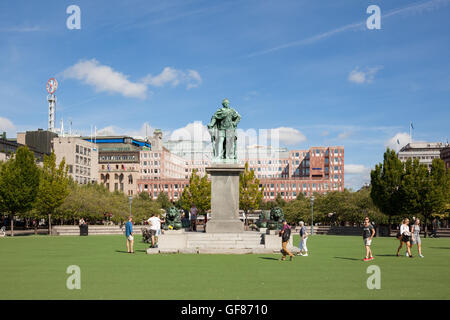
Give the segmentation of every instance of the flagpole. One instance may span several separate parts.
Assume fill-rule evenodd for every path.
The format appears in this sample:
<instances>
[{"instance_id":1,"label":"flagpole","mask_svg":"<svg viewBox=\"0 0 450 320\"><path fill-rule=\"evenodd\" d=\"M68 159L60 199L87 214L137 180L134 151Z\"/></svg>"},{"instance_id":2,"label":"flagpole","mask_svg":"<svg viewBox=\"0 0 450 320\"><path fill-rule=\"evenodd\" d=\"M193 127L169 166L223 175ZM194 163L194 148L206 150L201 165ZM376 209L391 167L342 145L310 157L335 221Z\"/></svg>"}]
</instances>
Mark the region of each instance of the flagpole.
<instances>
[{"instance_id":1,"label":"flagpole","mask_svg":"<svg viewBox=\"0 0 450 320\"><path fill-rule=\"evenodd\" d=\"M412 127L412 122L410 122L409 132L410 130L409 134L410 133L409 135L410 137L409 141L410 139L409 143L411 144L412 140L412 129L411 131Z\"/></svg>"}]
</instances>

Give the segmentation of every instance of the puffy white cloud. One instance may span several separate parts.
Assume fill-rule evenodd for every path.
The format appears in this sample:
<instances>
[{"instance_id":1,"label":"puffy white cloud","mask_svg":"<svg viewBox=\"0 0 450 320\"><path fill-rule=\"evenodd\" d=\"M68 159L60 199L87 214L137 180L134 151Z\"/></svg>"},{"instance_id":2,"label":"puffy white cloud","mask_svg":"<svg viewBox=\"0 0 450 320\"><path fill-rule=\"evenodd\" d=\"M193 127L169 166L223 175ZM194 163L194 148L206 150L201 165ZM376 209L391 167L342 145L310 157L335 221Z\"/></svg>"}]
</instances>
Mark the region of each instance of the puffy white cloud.
<instances>
[{"instance_id":1,"label":"puffy white cloud","mask_svg":"<svg viewBox=\"0 0 450 320\"><path fill-rule=\"evenodd\" d=\"M186 84L187 89L197 87L201 84L202 80L201 76L197 71L193 70L187 70L187 72L180 70L175 69L171 67L165 67L159 75L153 76L150 74L143 78L142 82L148 85L152 86L161 87L167 84L171 84L173 86L177 86L180 84Z\"/></svg>"},{"instance_id":2,"label":"puffy white cloud","mask_svg":"<svg viewBox=\"0 0 450 320\"><path fill-rule=\"evenodd\" d=\"M109 126L99 129L97 129L97 136L112 136L121 134L118 132L122 130L121 129L115 126Z\"/></svg>"},{"instance_id":3,"label":"puffy white cloud","mask_svg":"<svg viewBox=\"0 0 450 320\"><path fill-rule=\"evenodd\" d=\"M109 136L124 135L129 136L140 139L145 139L146 135L150 137L151 136L152 136L155 129L155 128L150 125L146 122L142 124L142 125L138 130L132 129L124 129L113 125L104 127L104 128L97 129L97 136Z\"/></svg>"},{"instance_id":4,"label":"puffy white cloud","mask_svg":"<svg viewBox=\"0 0 450 320\"><path fill-rule=\"evenodd\" d=\"M370 83L372 82L375 76L375 74L383 67L376 67L368 68L367 67L365 71L360 71L358 67L355 68L355 69L351 71L347 79L351 82L359 84Z\"/></svg>"},{"instance_id":5,"label":"puffy white cloud","mask_svg":"<svg viewBox=\"0 0 450 320\"><path fill-rule=\"evenodd\" d=\"M278 137L279 141L279 145L294 145L299 143L304 142L307 140L305 135L297 129L289 127L278 127L280 128L270 129L270 133L272 137Z\"/></svg>"},{"instance_id":6,"label":"puffy white cloud","mask_svg":"<svg viewBox=\"0 0 450 320\"><path fill-rule=\"evenodd\" d=\"M110 66L102 65L95 59L90 60L81 61L66 69L63 73L64 77L80 80L89 85L93 86L97 92L108 92L119 93L127 97L134 97L144 99L147 94L147 86L142 83L128 81L128 76L114 70Z\"/></svg>"},{"instance_id":7,"label":"puffy white cloud","mask_svg":"<svg viewBox=\"0 0 450 320\"><path fill-rule=\"evenodd\" d=\"M16 128L14 124L8 119L3 117L0 117L0 134L6 131L7 135L11 135L15 133Z\"/></svg>"},{"instance_id":8,"label":"puffy white cloud","mask_svg":"<svg viewBox=\"0 0 450 320\"><path fill-rule=\"evenodd\" d=\"M358 190L359 189L366 184L370 183L370 173L371 169L363 165L357 164L344 164L344 172L345 176L344 183L346 188L350 188L354 190Z\"/></svg>"},{"instance_id":9,"label":"puffy white cloud","mask_svg":"<svg viewBox=\"0 0 450 320\"><path fill-rule=\"evenodd\" d=\"M354 164L345 164L344 167L344 172L347 174L361 174L366 172L370 169L366 168L364 165Z\"/></svg>"},{"instance_id":10,"label":"puffy white cloud","mask_svg":"<svg viewBox=\"0 0 450 320\"><path fill-rule=\"evenodd\" d=\"M200 121L195 121L188 124L184 127L174 130L170 135L169 140L174 141L184 140L197 141L210 141L211 139L209 132L206 126Z\"/></svg>"},{"instance_id":11,"label":"puffy white cloud","mask_svg":"<svg viewBox=\"0 0 450 320\"><path fill-rule=\"evenodd\" d=\"M187 89L198 87L202 83L202 79L199 73L195 70L189 70L185 71L179 70L169 67L165 67L159 75L153 76L150 74L139 81L133 82L128 79L129 77L120 72L116 71L109 66L100 64L95 58L90 60L83 60L68 68L63 72L63 76L66 78L79 80L86 84L93 86L97 92L105 92L118 93L126 97L131 97L145 99L148 93L148 86L161 87L169 84L175 87L181 84L185 84Z\"/></svg>"},{"instance_id":12,"label":"puffy white cloud","mask_svg":"<svg viewBox=\"0 0 450 320\"><path fill-rule=\"evenodd\" d=\"M385 146L398 151L399 150L404 146L409 143L410 139L410 137L408 133L404 132L399 132L391 138L389 139L385 142Z\"/></svg>"}]
</instances>

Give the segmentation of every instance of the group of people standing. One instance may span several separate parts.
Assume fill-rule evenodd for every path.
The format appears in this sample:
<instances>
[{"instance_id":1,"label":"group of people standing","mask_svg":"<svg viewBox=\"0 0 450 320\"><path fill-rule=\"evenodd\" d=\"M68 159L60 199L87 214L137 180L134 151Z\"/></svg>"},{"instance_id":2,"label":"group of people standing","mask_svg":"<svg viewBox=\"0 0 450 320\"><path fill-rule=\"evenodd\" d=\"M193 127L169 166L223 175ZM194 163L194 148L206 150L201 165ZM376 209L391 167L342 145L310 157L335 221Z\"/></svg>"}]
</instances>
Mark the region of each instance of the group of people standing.
<instances>
[{"instance_id":1,"label":"group of people standing","mask_svg":"<svg viewBox=\"0 0 450 320\"><path fill-rule=\"evenodd\" d=\"M423 258L421 249L420 226L420 219L415 219L410 229L409 222L410 222L408 218L404 218L402 222L400 229L397 235L397 238L400 242L396 255L400 257L400 251L405 243L407 249L406 256L413 258L413 256L411 252L411 248L413 245L417 245L419 257ZM370 221L369 217L365 217L364 221L363 230L363 239L366 250L366 255L363 261L369 261L374 259L372 254L371 247L372 240L375 235L375 229Z\"/></svg>"},{"instance_id":2,"label":"group of people standing","mask_svg":"<svg viewBox=\"0 0 450 320\"><path fill-rule=\"evenodd\" d=\"M281 260L284 261L286 260L286 256L289 255L291 262L293 259L293 254L288 250L287 246L290 238L291 232L291 227L287 224L286 220L282 220L283 226L278 235L282 238L282 256ZM301 256L308 256L308 250L306 244L309 233L308 233L303 221L299 221L300 230L299 232L300 236L299 253L296 255Z\"/></svg>"},{"instance_id":3,"label":"group of people standing","mask_svg":"<svg viewBox=\"0 0 450 320\"><path fill-rule=\"evenodd\" d=\"M401 242L397 250L397 256L400 256L400 251L405 243L407 250L406 255L413 259L413 256L411 252L411 248L413 245L417 245L419 257L423 258L421 249L420 226L420 220L416 218L410 229L409 222L410 222L408 218L405 218L403 221L398 234L397 235L397 239Z\"/></svg>"},{"instance_id":4,"label":"group of people standing","mask_svg":"<svg viewBox=\"0 0 450 320\"><path fill-rule=\"evenodd\" d=\"M151 217L147 220L150 226L149 229L151 237L151 247L156 249L157 245L158 237L161 233L161 228L162 220L156 214L152 213ZM130 216L127 223L125 225L125 234L127 241L127 253L134 253L134 238L133 225L132 221L133 221L132 217Z\"/></svg>"}]
</instances>

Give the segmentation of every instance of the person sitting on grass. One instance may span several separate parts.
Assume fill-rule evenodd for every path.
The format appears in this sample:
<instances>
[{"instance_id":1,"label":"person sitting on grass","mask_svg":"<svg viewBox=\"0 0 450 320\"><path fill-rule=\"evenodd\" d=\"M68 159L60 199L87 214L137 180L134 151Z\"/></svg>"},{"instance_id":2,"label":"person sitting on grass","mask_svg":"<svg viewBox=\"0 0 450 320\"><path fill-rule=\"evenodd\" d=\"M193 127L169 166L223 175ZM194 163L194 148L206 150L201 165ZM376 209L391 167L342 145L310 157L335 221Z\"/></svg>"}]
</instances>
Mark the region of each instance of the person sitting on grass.
<instances>
[{"instance_id":1,"label":"person sitting on grass","mask_svg":"<svg viewBox=\"0 0 450 320\"><path fill-rule=\"evenodd\" d=\"M133 245L134 243L134 236L132 222L132 217L130 216L128 221L126 224L126 228L125 233L127 240L127 249L128 253L134 253Z\"/></svg>"},{"instance_id":2,"label":"person sitting on grass","mask_svg":"<svg viewBox=\"0 0 450 320\"><path fill-rule=\"evenodd\" d=\"M366 250L366 256L363 261L368 261L373 260L373 257L372 252L370 247L371 245L372 240L375 234L375 230L373 226L370 222L370 221L369 217L365 217L364 222L363 235L363 239Z\"/></svg>"}]
</instances>

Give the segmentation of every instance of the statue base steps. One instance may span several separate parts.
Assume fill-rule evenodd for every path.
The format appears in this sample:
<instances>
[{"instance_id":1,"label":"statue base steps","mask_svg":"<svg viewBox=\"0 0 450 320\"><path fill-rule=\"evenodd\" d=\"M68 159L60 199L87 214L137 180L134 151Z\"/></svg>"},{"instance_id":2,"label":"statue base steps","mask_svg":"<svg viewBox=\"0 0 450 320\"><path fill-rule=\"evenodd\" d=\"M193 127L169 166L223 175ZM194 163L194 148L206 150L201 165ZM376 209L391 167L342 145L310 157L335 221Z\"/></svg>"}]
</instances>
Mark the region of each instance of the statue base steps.
<instances>
[{"instance_id":1,"label":"statue base steps","mask_svg":"<svg viewBox=\"0 0 450 320\"><path fill-rule=\"evenodd\" d=\"M276 235L263 234L258 232L250 231L239 233L212 233L190 232L172 233L167 231L158 238L158 248L149 248L147 251L148 254L166 253L205 254L267 254L280 253L281 247L281 238ZM293 253L297 253L299 249L292 246L292 236L287 247Z\"/></svg>"}]
</instances>

